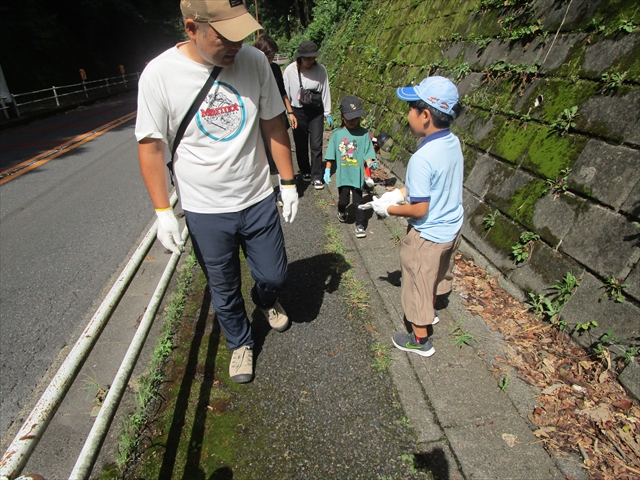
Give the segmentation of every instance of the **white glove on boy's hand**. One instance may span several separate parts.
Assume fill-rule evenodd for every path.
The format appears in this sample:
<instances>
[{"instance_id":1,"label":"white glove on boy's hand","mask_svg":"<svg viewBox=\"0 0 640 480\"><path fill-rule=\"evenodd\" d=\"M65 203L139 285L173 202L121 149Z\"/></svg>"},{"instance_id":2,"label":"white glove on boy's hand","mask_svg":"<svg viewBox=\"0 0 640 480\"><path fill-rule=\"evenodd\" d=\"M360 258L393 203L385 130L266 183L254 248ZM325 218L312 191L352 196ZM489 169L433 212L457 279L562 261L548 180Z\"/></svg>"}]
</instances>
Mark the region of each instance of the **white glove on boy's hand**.
<instances>
[{"instance_id":1,"label":"white glove on boy's hand","mask_svg":"<svg viewBox=\"0 0 640 480\"><path fill-rule=\"evenodd\" d=\"M296 216L298 208L298 194L297 189L295 185L291 186L282 186L280 191L283 204L283 217L285 222L292 223Z\"/></svg>"},{"instance_id":2,"label":"white glove on boy's hand","mask_svg":"<svg viewBox=\"0 0 640 480\"><path fill-rule=\"evenodd\" d=\"M388 207L392 205L391 203L385 201L381 198L374 197L374 199L371 203L371 205L376 214L381 217L386 217L389 215L387 211Z\"/></svg>"},{"instance_id":3,"label":"white glove on boy's hand","mask_svg":"<svg viewBox=\"0 0 640 480\"><path fill-rule=\"evenodd\" d=\"M380 200L387 202L393 205L396 205L404 201L405 199L400 189L395 189L385 193L380 197Z\"/></svg>"},{"instance_id":4,"label":"white glove on boy's hand","mask_svg":"<svg viewBox=\"0 0 640 480\"><path fill-rule=\"evenodd\" d=\"M374 196L372 201L359 205L358 209L359 208L363 210L373 209L378 216L383 217L387 217L388 215L387 208L393 204L385 201L378 197Z\"/></svg>"},{"instance_id":5,"label":"white glove on boy's hand","mask_svg":"<svg viewBox=\"0 0 640 480\"><path fill-rule=\"evenodd\" d=\"M165 248L176 254L180 254L184 243L181 236L177 219L172 209L161 209L155 211L158 219L158 224L157 237Z\"/></svg>"}]
</instances>

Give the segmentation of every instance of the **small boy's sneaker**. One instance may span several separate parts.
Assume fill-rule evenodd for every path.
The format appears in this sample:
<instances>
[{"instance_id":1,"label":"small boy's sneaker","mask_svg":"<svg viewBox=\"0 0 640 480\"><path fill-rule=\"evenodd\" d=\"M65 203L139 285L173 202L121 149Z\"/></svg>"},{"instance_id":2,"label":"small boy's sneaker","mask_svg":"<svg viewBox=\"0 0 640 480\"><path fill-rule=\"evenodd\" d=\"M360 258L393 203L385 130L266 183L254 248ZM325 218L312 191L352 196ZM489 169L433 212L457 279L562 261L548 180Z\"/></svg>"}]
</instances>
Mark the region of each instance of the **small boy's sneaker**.
<instances>
[{"instance_id":1,"label":"small boy's sneaker","mask_svg":"<svg viewBox=\"0 0 640 480\"><path fill-rule=\"evenodd\" d=\"M357 225L355 228L355 234L357 238L362 238L366 237L366 231L363 225Z\"/></svg>"},{"instance_id":2,"label":"small boy's sneaker","mask_svg":"<svg viewBox=\"0 0 640 480\"><path fill-rule=\"evenodd\" d=\"M345 223L347 221L347 217L346 213L342 213L338 211L337 213L337 217L338 219L341 223Z\"/></svg>"},{"instance_id":3,"label":"small boy's sneaker","mask_svg":"<svg viewBox=\"0 0 640 480\"><path fill-rule=\"evenodd\" d=\"M406 333L395 333L392 338L393 343L395 347L403 351L417 354L426 357L432 356L435 352L431 338L423 345L416 341L415 335Z\"/></svg>"},{"instance_id":4,"label":"small boy's sneaker","mask_svg":"<svg viewBox=\"0 0 640 480\"><path fill-rule=\"evenodd\" d=\"M307 182L311 182L311 174L307 173L308 174L302 174L302 177L303 181Z\"/></svg>"},{"instance_id":5,"label":"small boy's sneaker","mask_svg":"<svg viewBox=\"0 0 640 480\"><path fill-rule=\"evenodd\" d=\"M438 312L434 310L434 312L435 316L433 320L432 325L436 325L440 320L438 316Z\"/></svg>"},{"instance_id":6,"label":"small boy's sneaker","mask_svg":"<svg viewBox=\"0 0 640 480\"><path fill-rule=\"evenodd\" d=\"M321 181L323 180L315 180L314 179L313 184L316 190L320 190L324 188L324 183Z\"/></svg>"}]
</instances>

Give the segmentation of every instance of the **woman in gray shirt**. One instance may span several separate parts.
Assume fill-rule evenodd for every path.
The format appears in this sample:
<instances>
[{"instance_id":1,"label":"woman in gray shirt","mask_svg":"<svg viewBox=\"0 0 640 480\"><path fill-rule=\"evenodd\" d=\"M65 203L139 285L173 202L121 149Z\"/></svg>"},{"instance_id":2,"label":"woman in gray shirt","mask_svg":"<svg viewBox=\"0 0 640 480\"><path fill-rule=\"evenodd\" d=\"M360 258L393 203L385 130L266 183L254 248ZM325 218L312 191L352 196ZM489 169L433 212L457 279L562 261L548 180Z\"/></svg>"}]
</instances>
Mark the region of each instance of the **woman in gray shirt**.
<instances>
[{"instance_id":1,"label":"woman in gray shirt","mask_svg":"<svg viewBox=\"0 0 640 480\"><path fill-rule=\"evenodd\" d=\"M326 68L315 60L320 55L314 42L306 41L301 43L296 54L296 62L289 64L284 71L284 81L285 89L298 125L293 132L298 167L304 181L312 181L315 188L319 190L323 188L322 150L324 118L326 118L330 128L334 125L331 115L331 98ZM319 93L322 102L318 105L303 105L300 101L300 94L301 88ZM311 150L311 159L308 157Z\"/></svg>"}]
</instances>

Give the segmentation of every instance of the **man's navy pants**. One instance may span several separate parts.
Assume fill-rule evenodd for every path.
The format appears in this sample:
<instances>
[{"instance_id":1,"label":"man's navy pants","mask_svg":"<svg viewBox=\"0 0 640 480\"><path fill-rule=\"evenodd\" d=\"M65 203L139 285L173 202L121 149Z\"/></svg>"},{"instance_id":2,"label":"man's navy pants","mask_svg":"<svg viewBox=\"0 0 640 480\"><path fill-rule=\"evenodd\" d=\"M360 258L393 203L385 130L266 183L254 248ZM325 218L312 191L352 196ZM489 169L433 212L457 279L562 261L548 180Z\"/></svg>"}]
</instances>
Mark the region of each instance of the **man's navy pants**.
<instances>
[{"instance_id":1,"label":"man's navy pants","mask_svg":"<svg viewBox=\"0 0 640 480\"><path fill-rule=\"evenodd\" d=\"M252 291L252 300L260 308L269 308L273 306L286 281L287 273L287 261L283 235L280 224L279 215L274 196L270 196L264 200L240 212L215 214L204 214L185 211L185 216L196 256L206 276L211 295L212 303L222 330L226 337L229 348L233 350L246 345L252 348L254 344L251 333L251 329L241 291L241 280L239 250L241 246L255 282Z\"/></svg>"}]
</instances>

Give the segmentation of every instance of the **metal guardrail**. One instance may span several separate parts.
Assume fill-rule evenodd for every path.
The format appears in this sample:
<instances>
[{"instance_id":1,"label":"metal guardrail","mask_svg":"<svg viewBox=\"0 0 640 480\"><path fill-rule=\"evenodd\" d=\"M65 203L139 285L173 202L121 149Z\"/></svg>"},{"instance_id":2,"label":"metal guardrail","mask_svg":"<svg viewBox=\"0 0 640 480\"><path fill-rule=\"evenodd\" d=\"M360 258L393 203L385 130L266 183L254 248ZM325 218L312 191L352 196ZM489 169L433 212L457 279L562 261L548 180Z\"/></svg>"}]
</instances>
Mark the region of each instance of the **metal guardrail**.
<instances>
[{"instance_id":1,"label":"metal guardrail","mask_svg":"<svg viewBox=\"0 0 640 480\"><path fill-rule=\"evenodd\" d=\"M98 309L73 347L0 461L0 480L20 480L26 477L16 478L22 471L59 407L117 305L124 294L130 281L155 240L157 235L157 220L147 233ZM96 459L120 402L124 391L139 355L163 296L168 286L169 280L178 263L179 255L174 253L171 257L160 280L148 307L115 378L99 415L79 456L71 476L72 480L84 480L89 478ZM178 202L175 190L170 199L172 207ZM186 226L182 234L183 241L187 239L188 233Z\"/></svg>"},{"instance_id":2,"label":"metal guardrail","mask_svg":"<svg viewBox=\"0 0 640 480\"><path fill-rule=\"evenodd\" d=\"M288 58L286 56L279 53L276 53L274 57L274 63L279 64L277 65L282 65L289 62Z\"/></svg>"},{"instance_id":3,"label":"metal guardrail","mask_svg":"<svg viewBox=\"0 0 640 480\"><path fill-rule=\"evenodd\" d=\"M55 102L55 107L60 107L66 100L83 96L90 99L90 92L104 91L106 93L114 93L111 91L121 91L124 86L125 91L132 85L137 85L140 74L137 72L132 74L123 74L119 76L106 78L92 81L84 81L80 83L62 86L54 86L49 88L16 94L11 94L11 100L6 97L0 97L0 108L3 112L6 119L10 119L9 115L12 105L19 118L21 109L31 107L45 106L47 103L52 104Z\"/></svg>"}]
</instances>

